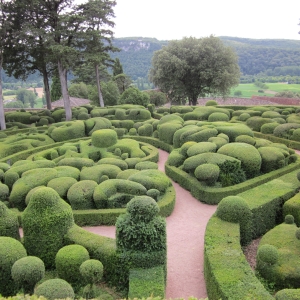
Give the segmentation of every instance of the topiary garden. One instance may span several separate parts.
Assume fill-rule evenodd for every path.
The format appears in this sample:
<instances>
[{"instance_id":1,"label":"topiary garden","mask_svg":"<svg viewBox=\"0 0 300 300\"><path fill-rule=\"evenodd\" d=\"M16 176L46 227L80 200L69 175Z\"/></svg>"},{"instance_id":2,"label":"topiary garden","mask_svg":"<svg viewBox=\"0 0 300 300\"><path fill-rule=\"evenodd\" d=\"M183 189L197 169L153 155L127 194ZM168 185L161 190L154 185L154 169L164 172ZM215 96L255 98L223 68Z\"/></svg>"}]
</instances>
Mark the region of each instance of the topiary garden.
<instances>
[{"instance_id":1,"label":"topiary garden","mask_svg":"<svg viewBox=\"0 0 300 300\"><path fill-rule=\"evenodd\" d=\"M169 177L191 192L198 200L211 204L219 204L216 213L208 224L205 240L205 275L208 294L211 299L238 299L247 294L250 298L267 299L272 298L247 265L241 247L250 243L254 238L264 235L257 256L257 272L266 280L275 284L277 289L298 288L296 271L289 271L298 266L291 258L297 255L298 227L300 218L297 191L300 185L297 176L300 163L294 149L300 149L297 137L300 120L294 107L251 107L247 108L221 107L212 101L204 107L177 107L153 109L130 105L102 108L73 108L74 121L64 122L64 109L46 110L33 115L29 112L11 112L6 114L8 129L2 132L0 143L0 230L2 250L0 256L4 268L1 272L0 295L11 296L21 290L51 299L59 297L73 298L80 293L85 297L97 297L101 293L96 285L103 279L120 288L131 297L146 297L149 290L155 290L155 296L164 297L166 270L166 239L165 218L171 214L175 204L175 193ZM94 235L78 227L85 225L116 224L116 240ZM167 150L170 154L165 167L166 175L157 169L158 153L157 148ZM56 270L59 278L43 279L45 271ZM18 226L23 226L24 237L20 239ZM239 276L233 273L242 271L243 275ZM285 214L285 224L279 225L283 220Z\"/></svg>"}]
</instances>

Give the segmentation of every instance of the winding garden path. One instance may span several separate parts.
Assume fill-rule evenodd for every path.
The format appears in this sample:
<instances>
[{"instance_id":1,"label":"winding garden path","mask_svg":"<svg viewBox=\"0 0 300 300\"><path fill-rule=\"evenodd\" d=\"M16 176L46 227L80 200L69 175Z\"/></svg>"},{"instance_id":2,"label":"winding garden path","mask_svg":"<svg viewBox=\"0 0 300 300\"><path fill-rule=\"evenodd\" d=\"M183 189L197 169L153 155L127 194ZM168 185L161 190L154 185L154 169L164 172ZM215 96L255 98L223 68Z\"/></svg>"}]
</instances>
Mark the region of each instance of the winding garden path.
<instances>
[{"instance_id":1,"label":"winding garden path","mask_svg":"<svg viewBox=\"0 0 300 300\"><path fill-rule=\"evenodd\" d=\"M173 213L167 219L167 277L166 298L182 298L187 299L191 296L198 298L207 298L206 287L204 277L204 239L206 224L216 209L216 206L204 204L196 199L187 191L174 182L172 182L176 191L176 204ZM97 226L95 227L85 227L86 230L101 235L115 238L115 226ZM164 166L169 154L163 150L159 150L159 163L158 161L159 170L164 171Z\"/></svg>"}]
</instances>

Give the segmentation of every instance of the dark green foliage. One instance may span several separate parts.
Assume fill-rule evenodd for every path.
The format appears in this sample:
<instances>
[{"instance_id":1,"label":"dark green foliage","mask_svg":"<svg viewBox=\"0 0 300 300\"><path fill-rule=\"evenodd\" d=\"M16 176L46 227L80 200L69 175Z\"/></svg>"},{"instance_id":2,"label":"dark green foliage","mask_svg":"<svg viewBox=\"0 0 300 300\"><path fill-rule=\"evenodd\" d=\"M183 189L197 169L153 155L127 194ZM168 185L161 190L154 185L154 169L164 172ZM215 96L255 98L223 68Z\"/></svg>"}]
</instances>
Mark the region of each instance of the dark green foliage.
<instances>
[{"instance_id":1,"label":"dark green foliage","mask_svg":"<svg viewBox=\"0 0 300 300\"><path fill-rule=\"evenodd\" d=\"M99 260L93 259L87 259L89 260L85 260L80 266L79 270L82 277L86 284L92 284L99 283L101 280L103 276L103 265Z\"/></svg>"},{"instance_id":2,"label":"dark green foliage","mask_svg":"<svg viewBox=\"0 0 300 300\"><path fill-rule=\"evenodd\" d=\"M36 288L35 293L38 297L42 296L49 300L63 299L67 298L74 299L75 297L74 291L71 285L66 281L62 279L50 279L45 281Z\"/></svg>"},{"instance_id":3,"label":"dark green foliage","mask_svg":"<svg viewBox=\"0 0 300 300\"><path fill-rule=\"evenodd\" d=\"M27 256L22 258L21 258L14 263L11 270L11 275L18 287L22 287L25 294L33 294L35 285L39 281L44 277L45 273L45 266L42 260L37 257L33 256Z\"/></svg>"},{"instance_id":4,"label":"dark green foliage","mask_svg":"<svg viewBox=\"0 0 300 300\"><path fill-rule=\"evenodd\" d=\"M48 132L49 136L56 142L60 142L65 141L72 139L85 137L85 125L83 121L81 120L76 120L78 121L73 121L57 123L53 124L49 127Z\"/></svg>"},{"instance_id":5,"label":"dark green foliage","mask_svg":"<svg viewBox=\"0 0 300 300\"><path fill-rule=\"evenodd\" d=\"M0 202L0 236L5 236L13 238L20 241L19 226L17 215L15 215L12 211L7 208L5 204L1 201Z\"/></svg>"},{"instance_id":6,"label":"dark green foliage","mask_svg":"<svg viewBox=\"0 0 300 300\"><path fill-rule=\"evenodd\" d=\"M285 223L288 224L294 224L294 219L293 215L286 215L284 221L285 219Z\"/></svg>"},{"instance_id":7,"label":"dark green foliage","mask_svg":"<svg viewBox=\"0 0 300 300\"><path fill-rule=\"evenodd\" d=\"M169 178L162 172L158 170L151 169L149 170L143 170L138 173L131 175L128 179L129 181L133 181L139 183L144 186L147 190L152 189L156 189L163 193L164 193L167 188L171 185L171 182Z\"/></svg>"},{"instance_id":8,"label":"dark green foliage","mask_svg":"<svg viewBox=\"0 0 300 300\"><path fill-rule=\"evenodd\" d=\"M275 299L278 300L298 300L300 297L300 289L285 289L278 291L275 295Z\"/></svg>"},{"instance_id":9,"label":"dark green foliage","mask_svg":"<svg viewBox=\"0 0 300 300\"><path fill-rule=\"evenodd\" d=\"M22 243L11 237L0 236L0 263L1 267L0 278L0 294L7 297L15 294L18 290L16 285L13 280L11 276L11 269L14 263L19 259L27 256L26 251Z\"/></svg>"},{"instance_id":10,"label":"dark green foliage","mask_svg":"<svg viewBox=\"0 0 300 300\"><path fill-rule=\"evenodd\" d=\"M73 216L71 207L64 201L60 198L56 191L47 187L42 187L32 194L30 201L22 216L22 222L24 234L24 243L29 255L37 256L44 261L46 268L50 268L56 266L54 262L56 253L64 245L64 236L67 232L74 224Z\"/></svg>"},{"instance_id":11,"label":"dark green foliage","mask_svg":"<svg viewBox=\"0 0 300 300\"><path fill-rule=\"evenodd\" d=\"M82 263L90 259L89 254L86 248L80 245L70 245L60 248L55 257L55 266L59 277L65 280L73 286L73 288L82 285L83 278L79 270Z\"/></svg>"},{"instance_id":12,"label":"dark green foliage","mask_svg":"<svg viewBox=\"0 0 300 300\"><path fill-rule=\"evenodd\" d=\"M69 189L73 184L77 183L77 180L71 177L59 177L53 179L48 182L47 187L49 187L53 189L58 193L61 198L66 200L67 198L67 193Z\"/></svg>"},{"instance_id":13,"label":"dark green foliage","mask_svg":"<svg viewBox=\"0 0 300 300\"><path fill-rule=\"evenodd\" d=\"M296 238L299 240L300 240L300 228L298 228L295 233Z\"/></svg>"},{"instance_id":14,"label":"dark green foliage","mask_svg":"<svg viewBox=\"0 0 300 300\"><path fill-rule=\"evenodd\" d=\"M131 269L129 275L129 288L128 297L129 299L138 298L142 299L145 298L147 299L149 296L154 297L161 297L163 300L165 297L165 283L164 276L165 278L163 267L159 266L148 269Z\"/></svg>"},{"instance_id":15,"label":"dark green foliage","mask_svg":"<svg viewBox=\"0 0 300 300\"><path fill-rule=\"evenodd\" d=\"M131 104L142 105L146 107L150 102L150 97L149 95L138 90L138 89L134 87L130 87L126 89L122 94L119 101L120 104Z\"/></svg>"},{"instance_id":16,"label":"dark green foliage","mask_svg":"<svg viewBox=\"0 0 300 300\"><path fill-rule=\"evenodd\" d=\"M9 189L8 185L4 184L1 183L1 180L0 182L0 200L4 201L8 198L9 194Z\"/></svg>"},{"instance_id":17,"label":"dark green foliage","mask_svg":"<svg viewBox=\"0 0 300 300\"><path fill-rule=\"evenodd\" d=\"M221 219L228 222L239 223L240 225L240 234L241 244L244 245L248 244L252 239L252 213L248 205L244 199L238 196L229 196L222 199L217 208L216 215Z\"/></svg>"},{"instance_id":18,"label":"dark green foliage","mask_svg":"<svg viewBox=\"0 0 300 300\"><path fill-rule=\"evenodd\" d=\"M241 166L244 171L245 171L247 178L252 178L258 175L260 171L262 160L262 159L259 152L254 146L244 143L230 143L223 146L219 149L217 153L227 155L235 158L241 161Z\"/></svg>"},{"instance_id":19,"label":"dark green foliage","mask_svg":"<svg viewBox=\"0 0 300 300\"><path fill-rule=\"evenodd\" d=\"M158 169L158 165L154 162L148 161L141 161L143 162L139 162L135 165L135 169L140 170L154 169Z\"/></svg>"},{"instance_id":20,"label":"dark green foliage","mask_svg":"<svg viewBox=\"0 0 300 300\"><path fill-rule=\"evenodd\" d=\"M271 147L262 147L258 148L258 150L261 156L262 160L261 167L261 171L265 173L272 172L270 171L276 170L283 167L287 164L285 161L285 157L282 150L278 148L269 146Z\"/></svg>"},{"instance_id":21,"label":"dark green foliage","mask_svg":"<svg viewBox=\"0 0 300 300\"><path fill-rule=\"evenodd\" d=\"M260 131L261 133L266 134L273 134L273 133L275 129L279 124L280 123L274 122L270 123L267 123L262 125Z\"/></svg>"},{"instance_id":22,"label":"dark green foliage","mask_svg":"<svg viewBox=\"0 0 300 300\"><path fill-rule=\"evenodd\" d=\"M103 129L95 131L92 134L92 144L96 147L102 148L106 148L116 144L118 139L117 134L114 130L108 129Z\"/></svg>"},{"instance_id":23,"label":"dark green foliage","mask_svg":"<svg viewBox=\"0 0 300 300\"><path fill-rule=\"evenodd\" d=\"M73 210L75 210L94 209L95 205L93 200L93 196L94 190L98 183L92 180L82 180L79 182L77 182L70 187L67 193L67 198Z\"/></svg>"},{"instance_id":24,"label":"dark green foliage","mask_svg":"<svg viewBox=\"0 0 300 300\"><path fill-rule=\"evenodd\" d=\"M149 189L147 192L147 196L151 197L152 198L157 201L158 201L158 197L160 196L160 191L156 189Z\"/></svg>"},{"instance_id":25,"label":"dark green foliage","mask_svg":"<svg viewBox=\"0 0 300 300\"><path fill-rule=\"evenodd\" d=\"M258 248L257 255L257 259L258 269L259 271L259 266L262 264L275 265L278 260L278 252L277 248L273 246L268 244L264 244Z\"/></svg>"},{"instance_id":26,"label":"dark green foliage","mask_svg":"<svg viewBox=\"0 0 300 300\"><path fill-rule=\"evenodd\" d=\"M281 138L290 139L291 135L292 135L293 131L290 130L300 128L300 124L298 123L287 123L285 124L281 124L276 127L273 132L274 136Z\"/></svg>"},{"instance_id":27,"label":"dark green foliage","mask_svg":"<svg viewBox=\"0 0 300 300\"><path fill-rule=\"evenodd\" d=\"M297 194L286 201L283 205L283 216L292 215L293 215L294 219L295 222L298 227L300 226L300 193L297 193Z\"/></svg>"},{"instance_id":28,"label":"dark green foliage","mask_svg":"<svg viewBox=\"0 0 300 300\"><path fill-rule=\"evenodd\" d=\"M208 185L214 185L216 182L219 176L220 172L220 168L215 164L213 164L209 163L211 164L203 164L198 166L195 170L195 176L199 181L203 181L204 182Z\"/></svg>"}]
</instances>

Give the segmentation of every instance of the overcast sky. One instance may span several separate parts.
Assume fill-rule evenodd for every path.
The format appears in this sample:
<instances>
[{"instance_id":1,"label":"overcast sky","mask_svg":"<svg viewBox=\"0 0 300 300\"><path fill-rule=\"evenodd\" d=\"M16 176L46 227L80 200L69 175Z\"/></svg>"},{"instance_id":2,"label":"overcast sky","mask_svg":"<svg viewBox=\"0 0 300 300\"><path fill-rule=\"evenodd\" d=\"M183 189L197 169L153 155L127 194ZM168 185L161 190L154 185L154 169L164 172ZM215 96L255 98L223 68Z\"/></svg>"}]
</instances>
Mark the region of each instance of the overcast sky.
<instances>
[{"instance_id":1,"label":"overcast sky","mask_svg":"<svg viewBox=\"0 0 300 300\"><path fill-rule=\"evenodd\" d=\"M210 35L239 37L259 39L287 39L300 40L300 26L298 25L300 17L300 0L287 0L283 1L275 0L252 0L248 1L236 0L186 0L182 1L176 0L117 0L117 4L114 9L116 17L114 19L115 23L114 34L115 37L152 37L161 40L165 40L180 39L191 36L196 38L205 37Z\"/></svg>"}]
</instances>

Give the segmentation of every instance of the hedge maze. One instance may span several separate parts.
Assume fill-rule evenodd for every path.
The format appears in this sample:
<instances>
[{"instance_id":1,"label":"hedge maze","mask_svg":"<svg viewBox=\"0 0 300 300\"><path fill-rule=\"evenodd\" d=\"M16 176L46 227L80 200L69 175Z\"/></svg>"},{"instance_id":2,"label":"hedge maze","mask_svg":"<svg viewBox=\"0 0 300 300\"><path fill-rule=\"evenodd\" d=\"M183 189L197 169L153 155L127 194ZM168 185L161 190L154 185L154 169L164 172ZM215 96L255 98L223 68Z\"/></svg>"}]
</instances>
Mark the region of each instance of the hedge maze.
<instances>
[{"instance_id":1,"label":"hedge maze","mask_svg":"<svg viewBox=\"0 0 300 300\"><path fill-rule=\"evenodd\" d=\"M205 238L205 277L209 299L298 299L300 286L298 261L300 245L299 234L300 219L299 174L300 160L294 149L300 149L300 109L292 106L261 106L253 107L217 106L214 101L208 101L205 107L172 106L159 108L128 105L100 108L89 105L72 109L74 120L65 122L64 108L34 112L24 110L6 113L7 130L0 132L0 243L1 280L0 295L10 297L21 291L47 297L79 297L96 298L100 292L96 285L103 279L121 290L130 298L154 296L164 297L166 276L166 217L172 213L175 203L175 193L170 178L192 193L199 201L218 206L216 213L208 223ZM262 236L257 255L257 271L252 271L241 248ZM111 225L116 224L116 240L89 233L80 227L84 225ZM163 173L157 167L158 147L170 153ZM56 270L59 278L43 280L45 271ZM276 294L270 294L265 285L272 285ZM23 227L24 237L19 236L19 226ZM59 285L58 296L53 292Z\"/></svg>"}]
</instances>

